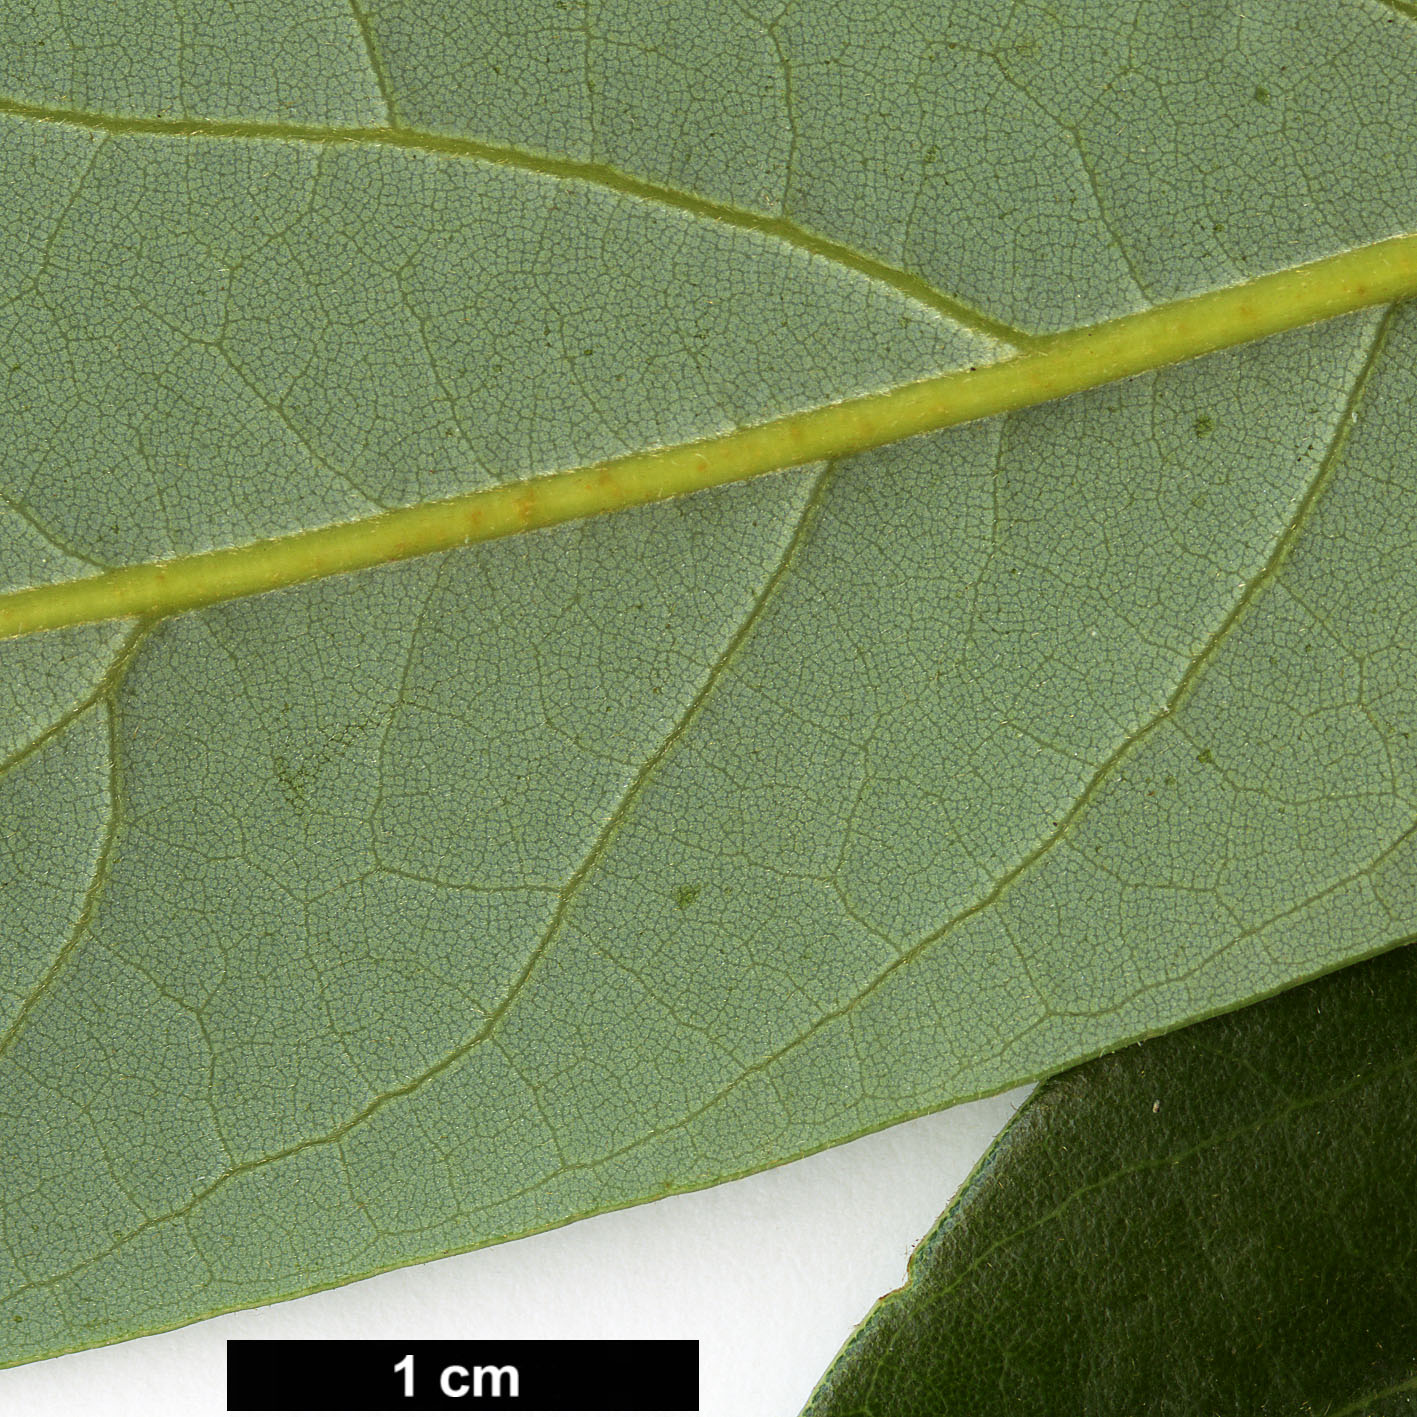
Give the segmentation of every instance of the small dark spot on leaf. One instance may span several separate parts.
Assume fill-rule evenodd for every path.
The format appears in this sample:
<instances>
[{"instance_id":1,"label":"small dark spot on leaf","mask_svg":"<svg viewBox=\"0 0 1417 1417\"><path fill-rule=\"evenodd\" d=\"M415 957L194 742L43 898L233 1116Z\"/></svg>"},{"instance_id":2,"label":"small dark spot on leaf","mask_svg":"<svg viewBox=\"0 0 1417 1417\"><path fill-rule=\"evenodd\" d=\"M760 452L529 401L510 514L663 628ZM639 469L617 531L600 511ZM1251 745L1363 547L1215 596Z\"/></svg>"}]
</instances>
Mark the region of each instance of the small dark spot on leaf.
<instances>
[{"instance_id":1,"label":"small dark spot on leaf","mask_svg":"<svg viewBox=\"0 0 1417 1417\"><path fill-rule=\"evenodd\" d=\"M685 910L691 906L701 893L702 885L685 884L678 887L675 892L676 907L681 910Z\"/></svg>"},{"instance_id":2,"label":"small dark spot on leaf","mask_svg":"<svg viewBox=\"0 0 1417 1417\"><path fill-rule=\"evenodd\" d=\"M1208 765L1213 764L1214 760L1213 755L1211 750L1207 748L1198 753L1196 759L1198 764Z\"/></svg>"},{"instance_id":3,"label":"small dark spot on leaf","mask_svg":"<svg viewBox=\"0 0 1417 1417\"><path fill-rule=\"evenodd\" d=\"M277 753L272 755L272 768L282 794L289 805L297 809L304 805L305 793L305 774L296 769L285 755Z\"/></svg>"},{"instance_id":4,"label":"small dark spot on leaf","mask_svg":"<svg viewBox=\"0 0 1417 1417\"><path fill-rule=\"evenodd\" d=\"M1215 420L1208 415L1200 415L1193 421L1193 429L1196 437L1208 437L1215 428Z\"/></svg>"},{"instance_id":5,"label":"small dark spot on leaf","mask_svg":"<svg viewBox=\"0 0 1417 1417\"><path fill-rule=\"evenodd\" d=\"M1269 91L1262 86L1256 86L1253 92L1253 98L1255 102L1265 105L1271 104L1271 97Z\"/></svg>"}]
</instances>

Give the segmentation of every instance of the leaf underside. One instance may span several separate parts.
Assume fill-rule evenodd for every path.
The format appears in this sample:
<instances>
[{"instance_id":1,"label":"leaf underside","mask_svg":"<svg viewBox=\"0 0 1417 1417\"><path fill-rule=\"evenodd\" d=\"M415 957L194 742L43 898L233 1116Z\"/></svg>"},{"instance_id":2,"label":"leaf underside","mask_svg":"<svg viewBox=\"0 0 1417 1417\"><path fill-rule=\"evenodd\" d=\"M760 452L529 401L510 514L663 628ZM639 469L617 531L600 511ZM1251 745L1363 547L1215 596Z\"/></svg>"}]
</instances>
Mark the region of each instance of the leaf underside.
<instances>
[{"instance_id":1,"label":"leaf underside","mask_svg":"<svg viewBox=\"0 0 1417 1417\"><path fill-rule=\"evenodd\" d=\"M0 1357L11 1363L177 1324L741 1174L1242 1003L1417 934L1415 310L1367 311L1051 405L661 506L143 623L89 625L0 643ZM1395 7L1355 4L924 5L787 8L470 6L456 0L194 6L52 0L0 11L0 590L236 544L716 432L977 362L999 343L1109 318L1417 228L1417 149L1393 141L1417 106L1417 26ZM509 148L477 156L320 134L389 127ZM299 128L301 136L141 131L172 119ZM117 115L105 132L62 115Z\"/></svg>"},{"instance_id":2,"label":"leaf underside","mask_svg":"<svg viewBox=\"0 0 1417 1417\"><path fill-rule=\"evenodd\" d=\"M805 1417L997 1417L1146 1413L1153 1417L1304 1417L1379 1417L1417 1410L1417 1305L1413 1292L1417 1170L1417 951L1407 948L1269 1000L1090 1063L1044 1085L1031 1097L912 1259L909 1284L881 1301L843 1350L806 1409Z\"/></svg>"}]
</instances>

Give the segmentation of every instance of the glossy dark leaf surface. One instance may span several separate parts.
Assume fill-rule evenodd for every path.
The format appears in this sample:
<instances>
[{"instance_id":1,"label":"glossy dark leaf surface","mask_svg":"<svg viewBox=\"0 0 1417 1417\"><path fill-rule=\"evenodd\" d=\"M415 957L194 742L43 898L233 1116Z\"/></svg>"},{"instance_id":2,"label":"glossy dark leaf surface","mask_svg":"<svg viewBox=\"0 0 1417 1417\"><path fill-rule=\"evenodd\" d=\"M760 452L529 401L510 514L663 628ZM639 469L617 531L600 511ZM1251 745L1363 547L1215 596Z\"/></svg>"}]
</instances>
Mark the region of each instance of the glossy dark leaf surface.
<instances>
[{"instance_id":1,"label":"glossy dark leaf surface","mask_svg":"<svg viewBox=\"0 0 1417 1417\"><path fill-rule=\"evenodd\" d=\"M883 1299L844 1349L807 1408L811 1417L1123 1417L1406 1413L1417 1403L1417 1005L1417 951L1409 947L1228 1015L1086 1064L1044 1085L1026 1104L913 1259L909 1284Z\"/></svg>"}]
</instances>

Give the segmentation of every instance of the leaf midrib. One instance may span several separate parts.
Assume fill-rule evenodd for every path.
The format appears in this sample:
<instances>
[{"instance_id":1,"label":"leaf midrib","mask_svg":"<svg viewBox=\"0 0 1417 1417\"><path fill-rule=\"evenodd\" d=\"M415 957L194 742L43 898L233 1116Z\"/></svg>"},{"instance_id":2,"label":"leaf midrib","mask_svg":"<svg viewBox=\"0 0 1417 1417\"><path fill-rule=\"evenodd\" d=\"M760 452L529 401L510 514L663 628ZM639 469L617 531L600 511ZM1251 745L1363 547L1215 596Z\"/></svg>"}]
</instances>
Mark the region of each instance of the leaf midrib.
<instances>
[{"instance_id":1,"label":"leaf midrib","mask_svg":"<svg viewBox=\"0 0 1417 1417\"><path fill-rule=\"evenodd\" d=\"M683 495L810 463L848 456L909 437L1029 406L1326 319L1417 295L1417 234L1405 234L1091 326L1045 337L1034 348L991 363L960 369L710 436L278 537L0 594L0 639L47 629L139 616L155 619L203 606Z\"/></svg>"}]
</instances>

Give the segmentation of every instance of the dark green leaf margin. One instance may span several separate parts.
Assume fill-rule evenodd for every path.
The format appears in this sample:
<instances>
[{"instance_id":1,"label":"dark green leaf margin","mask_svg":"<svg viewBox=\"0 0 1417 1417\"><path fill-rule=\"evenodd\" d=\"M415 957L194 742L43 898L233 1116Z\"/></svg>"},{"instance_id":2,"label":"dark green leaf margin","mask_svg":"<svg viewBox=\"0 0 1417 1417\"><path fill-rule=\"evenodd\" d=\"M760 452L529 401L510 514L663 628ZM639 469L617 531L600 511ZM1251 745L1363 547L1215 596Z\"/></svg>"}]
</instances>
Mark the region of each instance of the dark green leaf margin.
<instances>
[{"instance_id":1,"label":"dark green leaf margin","mask_svg":"<svg viewBox=\"0 0 1417 1417\"><path fill-rule=\"evenodd\" d=\"M808 1417L1021 1417L1209 1417L1221 1414L1393 1414L1417 1409L1417 950L1410 946L1231 1014L1083 1065L1042 1086L1025 1105L913 1257L908 1285L884 1298L848 1342L807 1407Z\"/></svg>"}]
</instances>

